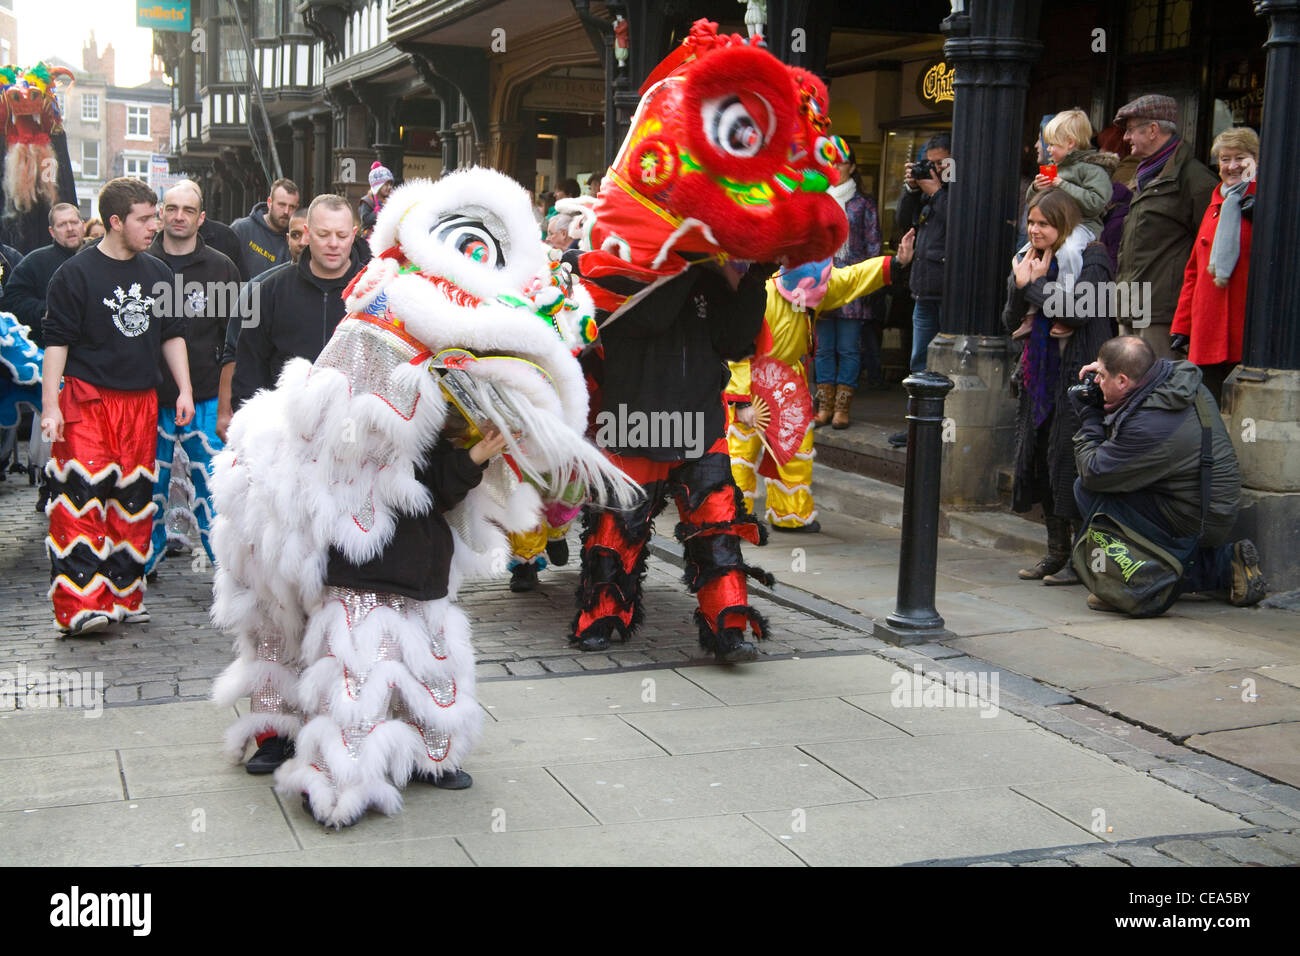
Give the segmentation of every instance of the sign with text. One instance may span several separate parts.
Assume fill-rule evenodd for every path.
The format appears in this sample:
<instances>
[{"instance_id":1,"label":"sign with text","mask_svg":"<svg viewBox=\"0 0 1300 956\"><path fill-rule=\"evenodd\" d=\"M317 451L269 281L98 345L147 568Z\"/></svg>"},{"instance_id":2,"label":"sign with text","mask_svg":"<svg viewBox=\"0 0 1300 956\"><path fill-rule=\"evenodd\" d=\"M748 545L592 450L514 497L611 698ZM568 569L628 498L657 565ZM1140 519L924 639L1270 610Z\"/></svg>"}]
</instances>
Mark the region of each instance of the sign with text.
<instances>
[{"instance_id":1,"label":"sign with text","mask_svg":"<svg viewBox=\"0 0 1300 956\"><path fill-rule=\"evenodd\" d=\"M191 0L137 0L137 27L156 30L189 32L191 28Z\"/></svg>"},{"instance_id":2,"label":"sign with text","mask_svg":"<svg viewBox=\"0 0 1300 956\"><path fill-rule=\"evenodd\" d=\"M953 108L955 68L940 59L921 71L917 83L917 96L927 106L936 110L951 112Z\"/></svg>"}]
</instances>

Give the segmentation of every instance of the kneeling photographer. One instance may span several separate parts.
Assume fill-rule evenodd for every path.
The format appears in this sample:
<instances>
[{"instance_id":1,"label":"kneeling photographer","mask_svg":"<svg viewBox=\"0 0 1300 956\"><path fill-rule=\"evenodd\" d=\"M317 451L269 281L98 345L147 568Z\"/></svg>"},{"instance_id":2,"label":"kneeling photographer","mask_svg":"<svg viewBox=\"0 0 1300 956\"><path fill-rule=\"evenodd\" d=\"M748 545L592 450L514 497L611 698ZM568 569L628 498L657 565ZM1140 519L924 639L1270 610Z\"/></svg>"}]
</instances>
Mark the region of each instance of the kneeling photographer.
<instances>
[{"instance_id":1,"label":"kneeling photographer","mask_svg":"<svg viewBox=\"0 0 1300 956\"><path fill-rule=\"evenodd\" d=\"M1091 593L1087 602L1092 609L1146 616L1162 613L1181 593L1227 591L1231 604L1245 606L1259 603L1266 589L1255 546L1250 540L1227 542L1239 507L1240 475L1236 456L1221 416L1195 364L1156 357L1149 344L1137 336L1119 336L1102 344L1096 361L1079 370L1082 383L1067 392L1082 424L1073 441L1078 475L1074 492L1086 525L1074 549L1074 566Z\"/></svg>"}]
</instances>

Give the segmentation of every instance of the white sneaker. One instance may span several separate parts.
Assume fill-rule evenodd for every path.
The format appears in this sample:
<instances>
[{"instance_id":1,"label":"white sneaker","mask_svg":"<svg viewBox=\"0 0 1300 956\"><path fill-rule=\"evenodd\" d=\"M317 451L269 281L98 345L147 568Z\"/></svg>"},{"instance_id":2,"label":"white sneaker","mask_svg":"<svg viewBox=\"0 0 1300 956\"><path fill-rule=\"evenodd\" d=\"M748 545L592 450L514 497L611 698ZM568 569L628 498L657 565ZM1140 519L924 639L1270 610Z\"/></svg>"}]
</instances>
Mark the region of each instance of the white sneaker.
<instances>
[{"instance_id":1,"label":"white sneaker","mask_svg":"<svg viewBox=\"0 0 1300 956\"><path fill-rule=\"evenodd\" d=\"M102 612L79 612L73 619L69 626L58 626L62 636L80 636L93 632L105 629L111 621L110 617Z\"/></svg>"}]
</instances>

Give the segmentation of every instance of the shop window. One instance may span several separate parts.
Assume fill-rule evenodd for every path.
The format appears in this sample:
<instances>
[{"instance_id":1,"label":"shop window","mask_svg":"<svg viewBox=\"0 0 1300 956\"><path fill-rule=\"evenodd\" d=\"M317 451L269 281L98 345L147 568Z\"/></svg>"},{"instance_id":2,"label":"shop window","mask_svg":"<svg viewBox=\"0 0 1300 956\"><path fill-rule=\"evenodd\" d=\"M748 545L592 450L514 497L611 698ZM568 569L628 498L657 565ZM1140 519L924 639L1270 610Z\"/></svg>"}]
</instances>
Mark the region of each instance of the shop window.
<instances>
[{"instance_id":1,"label":"shop window","mask_svg":"<svg viewBox=\"0 0 1300 956\"><path fill-rule=\"evenodd\" d=\"M1132 0L1128 7L1124 44L1124 53L1151 53L1184 48L1190 46L1192 11L1192 0Z\"/></svg>"},{"instance_id":2,"label":"shop window","mask_svg":"<svg viewBox=\"0 0 1300 956\"><path fill-rule=\"evenodd\" d=\"M242 35L237 24L222 24L219 29L218 68L218 82L230 82L241 83L247 81L247 64Z\"/></svg>"}]
</instances>

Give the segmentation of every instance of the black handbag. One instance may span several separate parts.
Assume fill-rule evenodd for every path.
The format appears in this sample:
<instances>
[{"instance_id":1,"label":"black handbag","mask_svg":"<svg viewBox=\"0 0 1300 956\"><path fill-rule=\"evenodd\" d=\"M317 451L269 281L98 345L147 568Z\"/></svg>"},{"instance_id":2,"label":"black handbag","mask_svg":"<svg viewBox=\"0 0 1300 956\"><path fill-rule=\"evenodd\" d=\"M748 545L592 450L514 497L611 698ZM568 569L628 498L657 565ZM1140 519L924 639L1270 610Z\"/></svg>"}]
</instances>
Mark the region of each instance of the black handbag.
<instances>
[{"instance_id":1,"label":"black handbag","mask_svg":"<svg viewBox=\"0 0 1300 956\"><path fill-rule=\"evenodd\" d=\"M1105 498L1085 517L1083 529L1073 545L1072 560L1076 573L1091 593L1118 610L1132 617L1153 617L1164 613L1180 596L1185 572L1200 546L1208 513L1213 463L1211 421L1205 390L1200 389L1194 406L1202 429L1200 465L1200 528L1196 536L1176 538L1128 506L1118 497Z\"/></svg>"}]
</instances>

